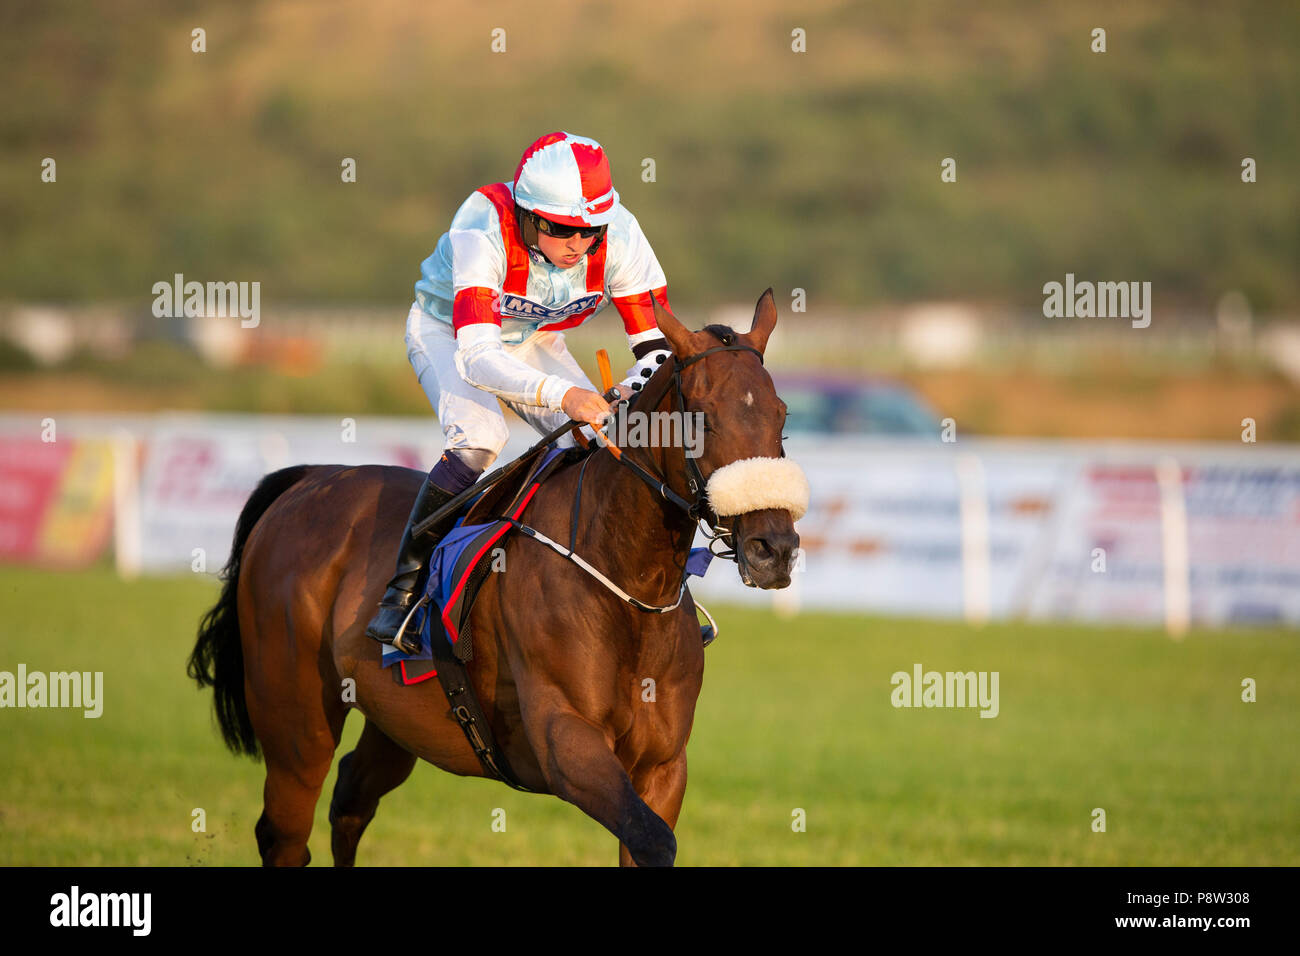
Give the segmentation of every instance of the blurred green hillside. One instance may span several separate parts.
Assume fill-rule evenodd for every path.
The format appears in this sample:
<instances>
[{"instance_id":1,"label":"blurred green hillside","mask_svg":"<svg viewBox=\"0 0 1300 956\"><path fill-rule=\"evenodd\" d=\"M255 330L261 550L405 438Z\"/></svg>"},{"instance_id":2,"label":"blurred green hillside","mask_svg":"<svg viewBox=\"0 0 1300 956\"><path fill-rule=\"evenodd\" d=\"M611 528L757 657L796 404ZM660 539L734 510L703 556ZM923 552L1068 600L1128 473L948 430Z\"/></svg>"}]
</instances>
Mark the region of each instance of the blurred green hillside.
<instances>
[{"instance_id":1,"label":"blurred green hillside","mask_svg":"<svg viewBox=\"0 0 1300 956\"><path fill-rule=\"evenodd\" d=\"M616 185L655 246L676 297L698 306L752 298L764 286L807 289L810 307L951 296L1038 308L1042 284L1072 271L1081 277L1151 280L1162 302L1209 308L1226 289L1242 289L1258 311L1300 306L1300 189L1298 185L1300 7L1295 2L1046 4L1025 0L980 3L726 2L707 6L675 0L635 6L593 2L522 3L320 2L86 4L54 0L5 5L0 16L0 213L6 254L0 257L0 300L150 299L150 285L178 271L193 279L261 280L264 307L277 301L408 301L418 268L463 198L481 183L510 179L521 148L539 134L559 127L601 139L612 156ZM1092 28L1106 28L1108 53L1090 53ZM957 183L940 183L940 160L957 159ZM1244 156L1258 161L1258 183L1240 182ZM340 182L342 158L357 159L358 182ZM57 160L58 183L40 182L41 160ZM206 29L207 52L191 53L191 29ZM806 30L807 53L791 52L792 29ZM506 53L492 53L492 29L505 29ZM643 159L655 160L656 182L642 182Z\"/></svg>"}]
</instances>

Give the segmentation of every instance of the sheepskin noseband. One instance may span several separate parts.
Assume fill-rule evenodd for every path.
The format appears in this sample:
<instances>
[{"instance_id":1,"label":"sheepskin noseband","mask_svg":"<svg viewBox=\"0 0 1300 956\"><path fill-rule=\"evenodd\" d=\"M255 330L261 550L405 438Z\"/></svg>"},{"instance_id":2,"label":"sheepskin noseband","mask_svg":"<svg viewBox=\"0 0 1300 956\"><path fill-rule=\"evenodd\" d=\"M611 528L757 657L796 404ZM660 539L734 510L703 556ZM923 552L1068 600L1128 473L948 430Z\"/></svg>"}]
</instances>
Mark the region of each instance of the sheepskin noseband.
<instances>
[{"instance_id":1,"label":"sheepskin noseband","mask_svg":"<svg viewBox=\"0 0 1300 956\"><path fill-rule=\"evenodd\" d=\"M718 517L736 515L764 509L787 509L795 520L800 519L807 511L810 495L809 484L801 468L791 460L784 458L755 457L734 462L720 468L711 475L705 488L709 506Z\"/></svg>"}]
</instances>

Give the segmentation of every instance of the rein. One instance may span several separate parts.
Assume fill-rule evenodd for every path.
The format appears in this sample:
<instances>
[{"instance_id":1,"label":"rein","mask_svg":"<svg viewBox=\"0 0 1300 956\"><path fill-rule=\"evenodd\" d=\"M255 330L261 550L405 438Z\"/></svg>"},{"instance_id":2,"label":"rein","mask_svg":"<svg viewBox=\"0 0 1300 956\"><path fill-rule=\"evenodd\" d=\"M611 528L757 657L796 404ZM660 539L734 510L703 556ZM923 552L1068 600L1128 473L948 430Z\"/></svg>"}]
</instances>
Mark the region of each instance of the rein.
<instances>
[{"instance_id":1,"label":"rein","mask_svg":"<svg viewBox=\"0 0 1300 956\"><path fill-rule=\"evenodd\" d=\"M682 510L694 521L707 523L714 534L705 533L711 539L729 536L731 531L724 529L721 533L702 516L702 506L705 500L705 482L693 457L683 455L687 472L687 486L693 499L687 500L668 487L666 478L654 475L638 463L624 456L617 456L619 463L631 468L640 479L659 494ZM723 340L725 344L707 349L683 361L674 356L674 367L669 383L675 390L675 402L680 412L685 413L685 402L681 385L681 374L684 369L714 353L728 351L749 351L756 355L762 364L763 354L750 346L733 344L727 336Z\"/></svg>"}]
</instances>

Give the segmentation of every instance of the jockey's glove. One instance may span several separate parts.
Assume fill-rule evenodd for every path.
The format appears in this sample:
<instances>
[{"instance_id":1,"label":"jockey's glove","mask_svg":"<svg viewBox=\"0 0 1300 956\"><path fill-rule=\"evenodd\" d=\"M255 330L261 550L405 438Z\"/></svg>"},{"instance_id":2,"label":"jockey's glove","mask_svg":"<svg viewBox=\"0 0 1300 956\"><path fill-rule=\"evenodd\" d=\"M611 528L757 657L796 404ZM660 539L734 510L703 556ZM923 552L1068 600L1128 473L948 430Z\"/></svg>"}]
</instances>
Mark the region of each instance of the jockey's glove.
<instances>
[{"instance_id":1,"label":"jockey's glove","mask_svg":"<svg viewBox=\"0 0 1300 956\"><path fill-rule=\"evenodd\" d=\"M666 348L649 351L638 360L629 370L624 380L618 384L625 393L629 388L633 391L639 391L664 362L671 358L672 352Z\"/></svg>"}]
</instances>

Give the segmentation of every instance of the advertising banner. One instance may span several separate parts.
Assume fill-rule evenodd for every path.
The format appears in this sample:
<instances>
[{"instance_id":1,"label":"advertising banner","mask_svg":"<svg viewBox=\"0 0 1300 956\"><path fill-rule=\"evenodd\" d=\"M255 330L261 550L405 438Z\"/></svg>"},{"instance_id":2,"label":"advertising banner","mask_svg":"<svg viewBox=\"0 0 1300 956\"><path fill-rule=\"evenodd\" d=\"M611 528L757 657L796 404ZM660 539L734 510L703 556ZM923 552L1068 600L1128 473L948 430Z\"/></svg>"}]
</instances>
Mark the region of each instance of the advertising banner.
<instances>
[{"instance_id":1,"label":"advertising banner","mask_svg":"<svg viewBox=\"0 0 1300 956\"><path fill-rule=\"evenodd\" d=\"M39 439L4 435L0 437L0 560L40 566L75 567L88 565L103 553L112 528L113 452L111 444L105 440L67 438L47 442Z\"/></svg>"}]
</instances>

